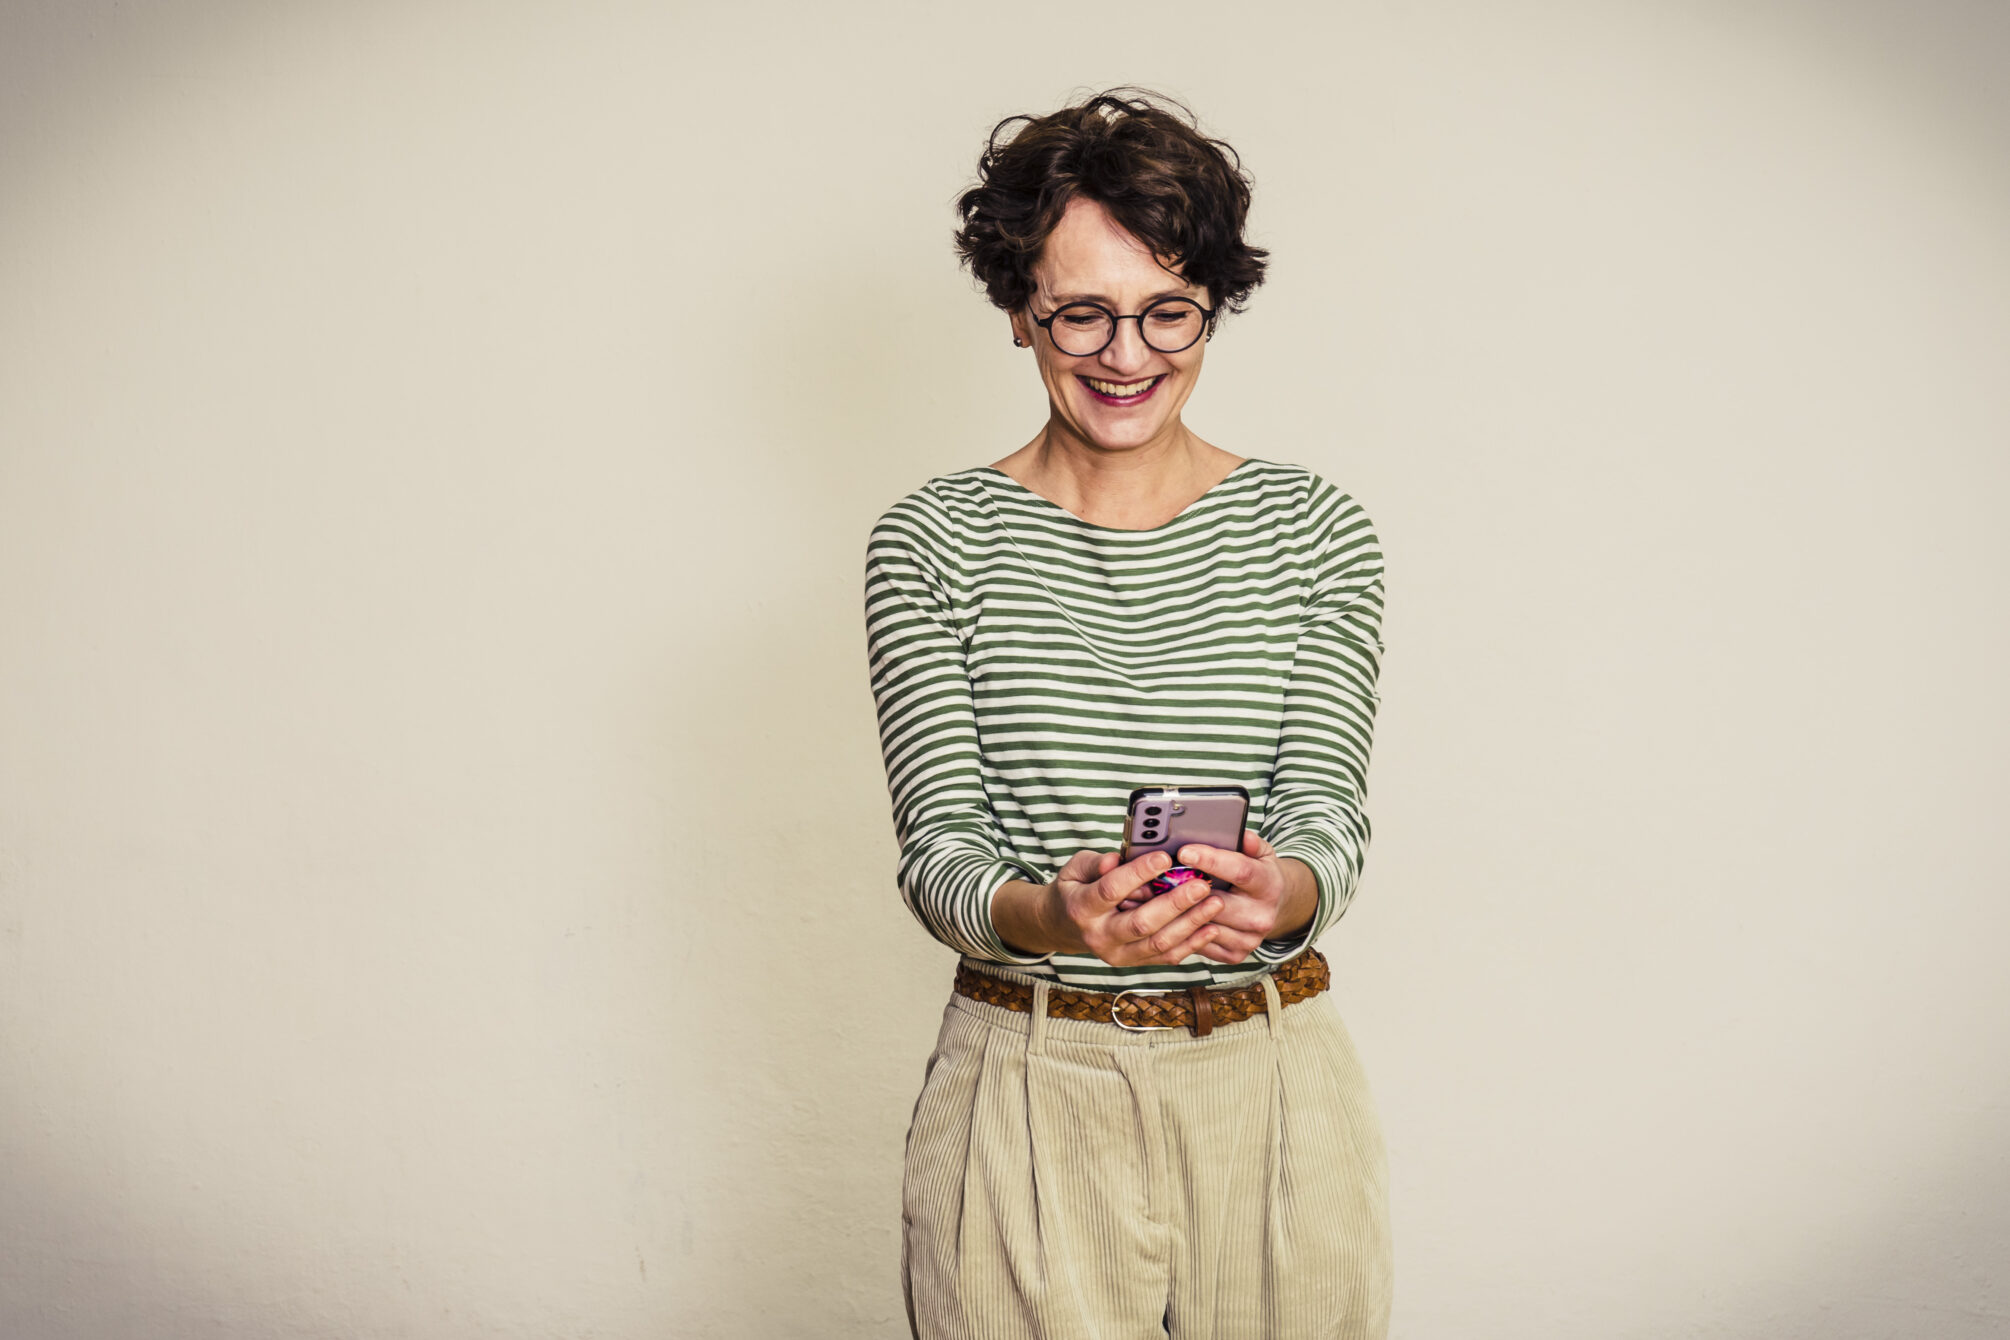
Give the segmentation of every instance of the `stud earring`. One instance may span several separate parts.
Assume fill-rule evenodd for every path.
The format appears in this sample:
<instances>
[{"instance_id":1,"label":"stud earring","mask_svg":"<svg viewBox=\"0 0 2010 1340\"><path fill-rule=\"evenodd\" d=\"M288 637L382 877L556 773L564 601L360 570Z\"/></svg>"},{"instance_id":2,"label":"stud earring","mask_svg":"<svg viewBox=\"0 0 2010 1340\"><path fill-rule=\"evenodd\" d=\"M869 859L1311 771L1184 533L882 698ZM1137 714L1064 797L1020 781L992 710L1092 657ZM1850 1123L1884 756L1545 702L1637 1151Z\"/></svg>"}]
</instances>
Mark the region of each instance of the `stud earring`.
<instances>
[{"instance_id":1,"label":"stud earring","mask_svg":"<svg viewBox=\"0 0 2010 1340\"><path fill-rule=\"evenodd\" d=\"M1023 348L1027 347L1025 341L1015 335L1012 342L1015 347Z\"/></svg>"}]
</instances>

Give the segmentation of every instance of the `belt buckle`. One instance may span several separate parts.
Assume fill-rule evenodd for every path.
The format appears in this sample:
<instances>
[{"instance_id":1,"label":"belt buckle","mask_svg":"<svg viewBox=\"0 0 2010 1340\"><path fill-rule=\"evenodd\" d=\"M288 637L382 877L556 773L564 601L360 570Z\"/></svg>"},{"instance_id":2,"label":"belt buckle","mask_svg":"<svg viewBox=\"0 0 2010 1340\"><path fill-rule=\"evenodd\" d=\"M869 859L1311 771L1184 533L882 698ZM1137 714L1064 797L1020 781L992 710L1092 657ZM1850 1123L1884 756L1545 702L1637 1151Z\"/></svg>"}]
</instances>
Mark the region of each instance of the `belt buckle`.
<instances>
[{"instance_id":1,"label":"belt buckle","mask_svg":"<svg viewBox=\"0 0 2010 1340\"><path fill-rule=\"evenodd\" d=\"M1126 989L1116 993L1111 1002L1111 1021L1121 1029L1135 1032L1158 1031L1176 1031L1185 1026L1177 1024L1133 1024L1123 1021L1118 1014L1118 1004L1124 996L1139 995L1169 996L1181 993L1166 991L1147 991L1135 989Z\"/></svg>"}]
</instances>

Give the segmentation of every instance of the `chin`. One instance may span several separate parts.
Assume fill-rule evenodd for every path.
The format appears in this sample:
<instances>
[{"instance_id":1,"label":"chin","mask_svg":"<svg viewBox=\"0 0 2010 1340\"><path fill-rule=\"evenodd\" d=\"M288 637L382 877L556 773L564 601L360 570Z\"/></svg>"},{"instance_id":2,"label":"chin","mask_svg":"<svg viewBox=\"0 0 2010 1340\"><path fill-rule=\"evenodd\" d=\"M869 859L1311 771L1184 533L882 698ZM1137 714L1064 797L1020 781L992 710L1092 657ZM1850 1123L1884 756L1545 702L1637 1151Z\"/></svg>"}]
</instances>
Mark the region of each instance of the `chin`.
<instances>
[{"instance_id":1,"label":"chin","mask_svg":"<svg viewBox=\"0 0 2010 1340\"><path fill-rule=\"evenodd\" d=\"M1143 448L1162 435L1164 425L1158 425L1149 432L1125 432L1118 434L1086 434L1086 440L1099 449L1112 452L1119 452Z\"/></svg>"},{"instance_id":2,"label":"chin","mask_svg":"<svg viewBox=\"0 0 2010 1340\"><path fill-rule=\"evenodd\" d=\"M1085 440L1104 450L1117 451L1140 448L1162 437L1171 423L1171 418L1156 418L1148 423L1136 422L1115 424L1097 423L1097 416L1084 415L1075 420Z\"/></svg>"},{"instance_id":3,"label":"chin","mask_svg":"<svg viewBox=\"0 0 2010 1340\"><path fill-rule=\"evenodd\" d=\"M1071 405L1070 425L1082 439L1104 450L1117 451L1141 447L1160 438L1177 419L1176 406L1171 413L1162 412L1149 415L1113 414L1093 403L1085 405Z\"/></svg>"}]
</instances>

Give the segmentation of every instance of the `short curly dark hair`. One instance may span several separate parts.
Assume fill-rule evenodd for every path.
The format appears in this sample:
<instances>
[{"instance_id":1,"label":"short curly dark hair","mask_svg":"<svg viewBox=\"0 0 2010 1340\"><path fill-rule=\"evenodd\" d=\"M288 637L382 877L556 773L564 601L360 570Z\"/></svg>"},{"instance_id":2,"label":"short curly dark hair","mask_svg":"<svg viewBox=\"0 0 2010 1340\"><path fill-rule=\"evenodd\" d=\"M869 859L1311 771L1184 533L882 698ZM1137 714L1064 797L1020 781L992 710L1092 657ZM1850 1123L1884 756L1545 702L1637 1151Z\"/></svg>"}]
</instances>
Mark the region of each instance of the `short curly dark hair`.
<instances>
[{"instance_id":1,"label":"short curly dark hair","mask_svg":"<svg viewBox=\"0 0 2010 1340\"><path fill-rule=\"evenodd\" d=\"M1100 202L1116 221L1187 281L1205 287L1216 311L1239 311L1265 274L1267 251L1249 245L1242 237L1251 201L1251 182L1232 146L1202 133L1190 109L1166 96L1131 86L1101 92L1046 116L1018 115L996 125L978 165L978 180L956 203L963 225L955 235L956 250L998 308L1013 312L1024 307L1036 288L1031 270L1071 199L1079 196Z\"/></svg>"}]
</instances>

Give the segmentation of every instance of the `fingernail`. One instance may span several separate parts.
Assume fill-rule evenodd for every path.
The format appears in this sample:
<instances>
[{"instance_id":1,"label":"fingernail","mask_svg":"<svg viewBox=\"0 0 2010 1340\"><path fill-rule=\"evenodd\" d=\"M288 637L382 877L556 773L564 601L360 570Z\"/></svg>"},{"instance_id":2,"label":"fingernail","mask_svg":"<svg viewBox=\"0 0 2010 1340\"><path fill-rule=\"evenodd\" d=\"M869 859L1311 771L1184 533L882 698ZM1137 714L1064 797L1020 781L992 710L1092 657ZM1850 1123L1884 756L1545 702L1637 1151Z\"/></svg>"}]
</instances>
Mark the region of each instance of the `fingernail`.
<instances>
[{"instance_id":1,"label":"fingernail","mask_svg":"<svg viewBox=\"0 0 2010 1340\"><path fill-rule=\"evenodd\" d=\"M1182 864L1193 865L1195 858L1194 849L1189 847L1187 848L1182 848L1179 853L1179 858Z\"/></svg>"},{"instance_id":2,"label":"fingernail","mask_svg":"<svg viewBox=\"0 0 2010 1340\"><path fill-rule=\"evenodd\" d=\"M1171 857L1162 851L1153 853L1153 866L1159 870L1169 869L1173 862Z\"/></svg>"}]
</instances>

